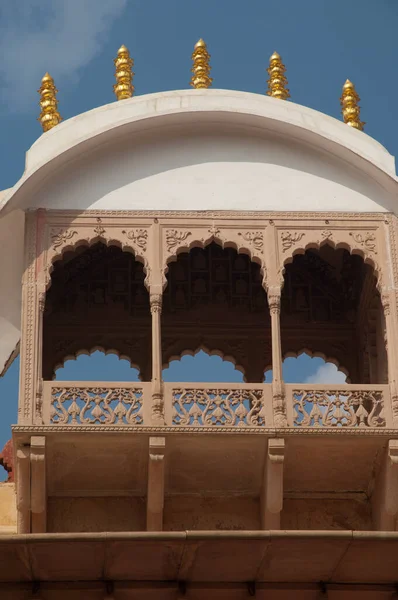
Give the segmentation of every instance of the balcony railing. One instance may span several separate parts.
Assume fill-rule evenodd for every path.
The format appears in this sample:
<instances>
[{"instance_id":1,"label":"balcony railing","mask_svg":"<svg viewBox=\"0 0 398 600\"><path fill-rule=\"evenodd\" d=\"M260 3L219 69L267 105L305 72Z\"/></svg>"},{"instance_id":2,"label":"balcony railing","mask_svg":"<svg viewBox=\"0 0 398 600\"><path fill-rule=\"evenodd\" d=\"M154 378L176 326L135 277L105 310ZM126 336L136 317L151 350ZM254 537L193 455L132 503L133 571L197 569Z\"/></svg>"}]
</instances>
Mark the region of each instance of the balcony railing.
<instances>
[{"instance_id":1,"label":"balcony railing","mask_svg":"<svg viewBox=\"0 0 398 600\"><path fill-rule=\"evenodd\" d=\"M188 383L164 383L164 402L165 426L170 428L215 429L254 429L274 427L272 384ZM68 382L44 382L43 419L45 425L82 426L134 426L141 427L151 426L152 387L150 383ZM389 389L389 385L316 385L286 384L285 389L287 428L392 428L393 423Z\"/></svg>"}]
</instances>

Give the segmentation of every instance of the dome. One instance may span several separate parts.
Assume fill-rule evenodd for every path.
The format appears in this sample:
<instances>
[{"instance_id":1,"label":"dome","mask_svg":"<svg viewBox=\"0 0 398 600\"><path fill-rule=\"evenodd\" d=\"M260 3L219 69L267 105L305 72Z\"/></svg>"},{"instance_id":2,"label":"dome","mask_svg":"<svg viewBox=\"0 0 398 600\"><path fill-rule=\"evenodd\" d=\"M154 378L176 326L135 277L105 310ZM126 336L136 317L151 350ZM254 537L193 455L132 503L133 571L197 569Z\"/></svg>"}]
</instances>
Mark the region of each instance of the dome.
<instances>
[{"instance_id":1,"label":"dome","mask_svg":"<svg viewBox=\"0 0 398 600\"><path fill-rule=\"evenodd\" d=\"M249 211L258 212L287 211L337 213L341 211L363 213L398 212L394 158L375 140L335 119L306 107L265 96L243 92L212 89L165 92L140 96L103 106L66 120L41 136L27 152L25 172L13 188L0 193L0 234L7 251L0 258L0 268L2 276L0 372L19 341L20 317L20 285L23 261L24 211L38 209L165 211ZM12 251L12 268L8 258Z\"/></svg>"}]
</instances>

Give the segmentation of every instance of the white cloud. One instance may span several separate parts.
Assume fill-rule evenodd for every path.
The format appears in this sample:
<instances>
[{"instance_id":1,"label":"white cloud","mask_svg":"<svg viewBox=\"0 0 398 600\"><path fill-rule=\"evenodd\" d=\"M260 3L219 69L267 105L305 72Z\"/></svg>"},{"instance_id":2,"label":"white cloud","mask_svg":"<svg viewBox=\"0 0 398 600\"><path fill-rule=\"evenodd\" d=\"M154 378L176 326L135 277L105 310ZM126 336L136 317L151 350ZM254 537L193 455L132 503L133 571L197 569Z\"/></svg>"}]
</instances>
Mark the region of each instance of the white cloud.
<instances>
[{"instance_id":1,"label":"white cloud","mask_svg":"<svg viewBox=\"0 0 398 600\"><path fill-rule=\"evenodd\" d=\"M115 19L120 16L127 5L127 0L23 0L19 2L11 2L0 0L0 77L3 102L9 110L24 111L37 110L38 97L37 92L42 77L47 70L53 76L58 86L65 85L76 79L80 70L88 64L101 50L101 46Z\"/></svg>"},{"instance_id":2,"label":"white cloud","mask_svg":"<svg viewBox=\"0 0 398 600\"><path fill-rule=\"evenodd\" d=\"M337 369L335 365L331 363L326 363L326 364L319 366L315 373L311 375L306 378L305 383L324 384L331 384L335 383L338 384L345 383L346 379L346 375Z\"/></svg>"}]
</instances>

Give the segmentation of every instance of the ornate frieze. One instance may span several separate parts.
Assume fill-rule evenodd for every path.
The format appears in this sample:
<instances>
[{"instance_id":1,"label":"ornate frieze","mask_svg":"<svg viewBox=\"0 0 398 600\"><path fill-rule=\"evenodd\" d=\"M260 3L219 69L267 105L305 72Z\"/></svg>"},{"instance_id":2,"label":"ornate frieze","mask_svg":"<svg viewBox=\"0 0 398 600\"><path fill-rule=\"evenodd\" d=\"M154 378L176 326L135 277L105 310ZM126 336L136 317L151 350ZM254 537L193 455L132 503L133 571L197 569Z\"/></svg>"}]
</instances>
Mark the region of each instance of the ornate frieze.
<instances>
[{"instance_id":1,"label":"ornate frieze","mask_svg":"<svg viewBox=\"0 0 398 600\"><path fill-rule=\"evenodd\" d=\"M294 426L305 427L375 427L386 427L386 422L384 411L384 399L382 390L353 390L349 388L343 389L294 389L292 393L293 398Z\"/></svg>"},{"instance_id":2,"label":"ornate frieze","mask_svg":"<svg viewBox=\"0 0 398 600\"><path fill-rule=\"evenodd\" d=\"M189 426L196 427L200 426L225 427L256 427L265 425L265 409L262 389L219 389L215 388L203 389L185 388L172 390L172 423L176 426Z\"/></svg>"},{"instance_id":3,"label":"ornate frieze","mask_svg":"<svg viewBox=\"0 0 398 600\"><path fill-rule=\"evenodd\" d=\"M53 387L51 393L50 424L89 425L139 425L143 423L142 409L143 403L143 388L115 388L66 386L64 387Z\"/></svg>"}]
</instances>

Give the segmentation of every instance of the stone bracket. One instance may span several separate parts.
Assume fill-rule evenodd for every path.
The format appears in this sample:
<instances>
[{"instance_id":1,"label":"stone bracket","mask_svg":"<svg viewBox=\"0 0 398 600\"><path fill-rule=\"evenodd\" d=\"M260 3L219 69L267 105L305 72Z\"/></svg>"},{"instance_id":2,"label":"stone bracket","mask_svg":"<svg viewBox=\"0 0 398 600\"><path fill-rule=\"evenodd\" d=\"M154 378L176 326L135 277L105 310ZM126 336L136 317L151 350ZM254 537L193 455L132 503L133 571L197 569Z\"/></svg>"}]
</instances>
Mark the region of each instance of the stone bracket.
<instances>
[{"instance_id":1,"label":"stone bracket","mask_svg":"<svg viewBox=\"0 0 398 600\"><path fill-rule=\"evenodd\" d=\"M398 439L389 440L375 484L375 490L372 497L373 523L375 530L395 531L398 512Z\"/></svg>"},{"instance_id":2,"label":"stone bracket","mask_svg":"<svg viewBox=\"0 0 398 600\"><path fill-rule=\"evenodd\" d=\"M31 488L30 492L31 498L31 525L32 533L42 533L46 532L47 510L46 470L45 459L45 436L31 436L30 458L31 468Z\"/></svg>"},{"instance_id":3,"label":"stone bracket","mask_svg":"<svg viewBox=\"0 0 398 600\"><path fill-rule=\"evenodd\" d=\"M281 438L272 438L268 440L264 471L261 499L261 521L263 529L280 529L280 514L283 507L283 472L285 456L285 440Z\"/></svg>"},{"instance_id":4,"label":"stone bracket","mask_svg":"<svg viewBox=\"0 0 398 600\"><path fill-rule=\"evenodd\" d=\"M149 444L148 480L147 497L147 531L162 531L163 527L164 491L165 465L165 457L166 441L165 437L149 437Z\"/></svg>"}]
</instances>

